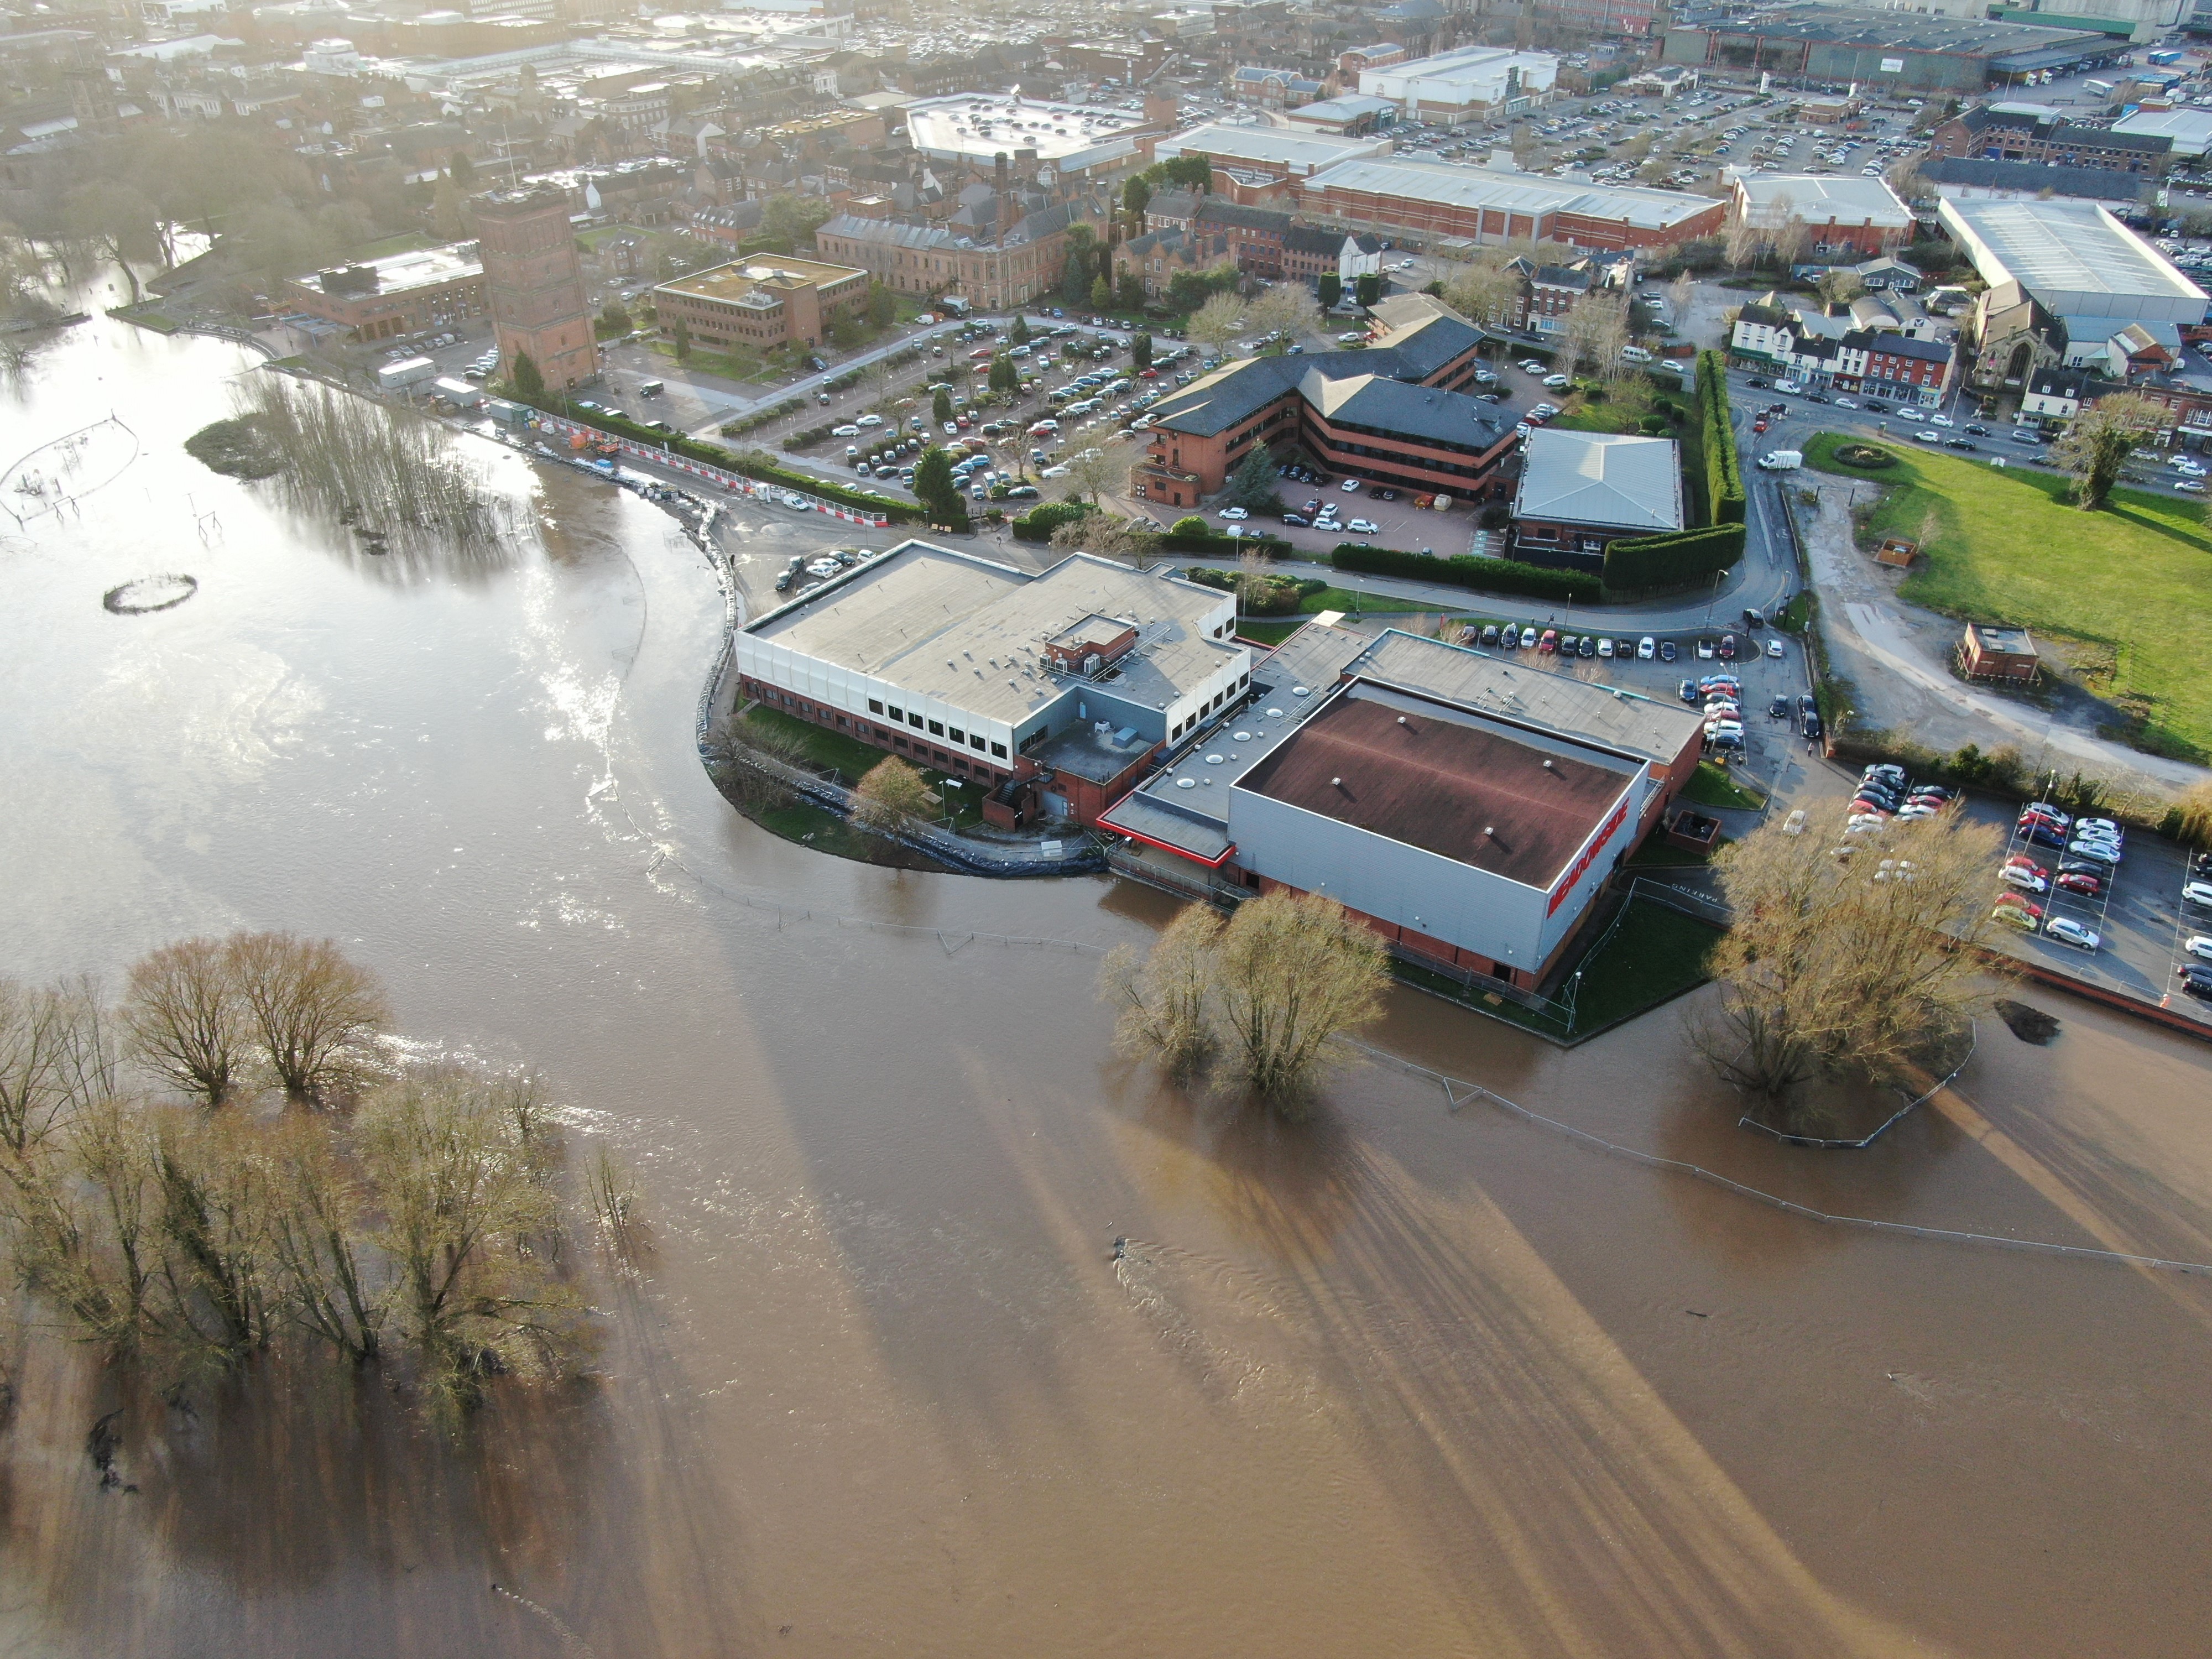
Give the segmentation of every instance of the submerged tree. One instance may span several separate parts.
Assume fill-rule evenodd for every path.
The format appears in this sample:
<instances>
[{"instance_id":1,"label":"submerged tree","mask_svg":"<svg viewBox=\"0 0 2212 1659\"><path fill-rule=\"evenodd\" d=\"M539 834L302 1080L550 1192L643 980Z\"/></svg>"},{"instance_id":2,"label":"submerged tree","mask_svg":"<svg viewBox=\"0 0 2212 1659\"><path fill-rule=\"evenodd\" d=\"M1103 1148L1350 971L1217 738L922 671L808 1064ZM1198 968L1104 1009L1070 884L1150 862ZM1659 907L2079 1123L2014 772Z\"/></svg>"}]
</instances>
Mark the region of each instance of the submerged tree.
<instances>
[{"instance_id":1,"label":"submerged tree","mask_svg":"<svg viewBox=\"0 0 2212 1659\"><path fill-rule=\"evenodd\" d=\"M390 1024L390 1008L374 975L346 958L331 940L310 940L290 933L264 933L234 936L228 944L232 969L266 1062L289 1103L318 1105L362 1079L370 1067L372 1042Z\"/></svg>"},{"instance_id":2,"label":"submerged tree","mask_svg":"<svg viewBox=\"0 0 2212 1659\"><path fill-rule=\"evenodd\" d=\"M1224 923L1218 914L1205 904L1191 904L1180 912L1142 958L1130 945L1117 946L1108 957L1099 980L1101 998L1117 1008L1115 1046L1130 1058L1156 1058L1171 1077L1184 1078L1197 1071L1218 1047L1213 1024L1213 955Z\"/></svg>"},{"instance_id":3,"label":"submerged tree","mask_svg":"<svg viewBox=\"0 0 2212 1659\"><path fill-rule=\"evenodd\" d=\"M1712 957L1720 995L1692 1021L1692 1041L1723 1080L1756 1098L1760 1116L1776 1128L1794 1127L1799 1091L1821 1078L1888 1083L1911 1077L1985 1001L1986 964L1972 947L1987 935L1989 879L2000 840L1995 830L1947 811L1935 818L1889 826L1879 837L1855 837L1846 854L1838 848L1840 823L1806 826L1796 836L1771 820L1719 854L1715 866L1735 921Z\"/></svg>"},{"instance_id":4,"label":"submerged tree","mask_svg":"<svg viewBox=\"0 0 2212 1659\"><path fill-rule=\"evenodd\" d=\"M131 967L122 1014L134 1057L159 1079L209 1109L222 1106L241 1079L250 1036L249 1012L235 976L232 956L223 941L200 937L158 948Z\"/></svg>"},{"instance_id":5,"label":"submerged tree","mask_svg":"<svg viewBox=\"0 0 2212 1659\"><path fill-rule=\"evenodd\" d=\"M1345 1049L1345 1037L1378 1018L1388 975L1386 953L1380 938L1324 896L1283 891L1245 901L1226 925L1206 905L1192 905L1178 916L1141 961L1126 946L1109 956L1101 975L1101 997L1120 1008L1116 1041L1127 1054L1158 1056L1172 1075L1188 1076L1218 1054L1229 1079L1287 1115L1297 1115Z\"/></svg>"}]
</instances>

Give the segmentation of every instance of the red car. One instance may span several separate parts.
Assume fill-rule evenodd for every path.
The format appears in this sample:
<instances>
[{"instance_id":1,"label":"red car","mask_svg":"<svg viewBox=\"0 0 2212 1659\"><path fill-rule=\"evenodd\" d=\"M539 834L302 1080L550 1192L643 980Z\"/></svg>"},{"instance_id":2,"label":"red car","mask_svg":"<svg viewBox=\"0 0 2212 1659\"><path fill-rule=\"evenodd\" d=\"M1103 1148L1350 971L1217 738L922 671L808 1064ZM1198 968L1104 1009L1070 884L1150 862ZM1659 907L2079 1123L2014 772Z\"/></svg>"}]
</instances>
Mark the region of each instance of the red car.
<instances>
[{"instance_id":1,"label":"red car","mask_svg":"<svg viewBox=\"0 0 2212 1659\"><path fill-rule=\"evenodd\" d=\"M1724 660L1731 660L1735 658L1736 651L1735 643L1732 633L1723 635L1718 647L1718 656Z\"/></svg>"},{"instance_id":2,"label":"red car","mask_svg":"<svg viewBox=\"0 0 2212 1659\"><path fill-rule=\"evenodd\" d=\"M2068 872L2060 874L2055 879L2057 887L2075 893L2093 897L2101 894L2101 882L2095 877L2083 872Z\"/></svg>"},{"instance_id":3,"label":"red car","mask_svg":"<svg viewBox=\"0 0 2212 1659\"><path fill-rule=\"evenodd\" d=\"M1138 378L1146 380L1155 380L1159 378L1159 371L1155 368L1148 368L1139 372Z\"/></svg>"},{"instance_id":4,"label":"red car","mask_svg":"<svg viewBox=\"0 0 2212 1659\"><path fill-rule=\"evenodd\" d=\"M1557 652L1559 638L1557 630L1547 629L1542 634L1539 641L1539 653L1553 653Z\"/></svg>"}]
</instances>

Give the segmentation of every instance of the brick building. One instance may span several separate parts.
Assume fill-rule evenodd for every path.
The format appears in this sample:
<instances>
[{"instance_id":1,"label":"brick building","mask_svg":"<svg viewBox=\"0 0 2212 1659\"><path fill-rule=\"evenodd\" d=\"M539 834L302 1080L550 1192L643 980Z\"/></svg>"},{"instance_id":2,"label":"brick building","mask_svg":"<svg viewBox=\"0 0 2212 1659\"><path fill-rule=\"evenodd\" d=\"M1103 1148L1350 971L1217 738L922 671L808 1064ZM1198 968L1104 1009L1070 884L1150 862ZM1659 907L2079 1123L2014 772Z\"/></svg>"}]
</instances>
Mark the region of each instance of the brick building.
<instances>
[{"instance_id":1,"label":"brick building","mask_svg":"<svg viewBox=\"0 0 2212 1659\"><path fill-rule=\"evenodd\" d=\"M502 375L511 379L518 356L528 355L549 389L562 390L588 382L598 376L599 357L584 279L570 220L569 198L556 186L537 186L479 195L471 204L482 262L488 307L493 319Z\"/></svg>"},{"instance_id":2,"label":"brick building","mask_svg":"<svg viewBox=\"0 0 2212 1659\"><path fill-rule=\"evenodd\" d=\"M1468 497L1493 487L1516 441L1510 415L1466 393L1479 368L1480 331L1438 302L1401 326L1386 329L1369 350L1261 357L1237 362L1172 394L1154 409L1148 452L1131 470L1131 494L1172 509L1200 505L1260 443L1278 453L1301 448L1325 468L1394 487Z\"/></svg>"},{"instance_id":3,"label":"brick building","mask_svg":"<svg viewBox=\"0 0 2212 1659\"><path fill-rule=\"evenodd\" d=\"M485 304L484 271L473 245L465 243L373 259L286 281L283 304L345 329L349 341L369 342L416 334L461 323L483 314Z\"/></svg>"},{"instance_id":4,"label":"brick building","mask_svg":"<svg viewBox=\"0 0 2212 1659\"><path fill-rule=\"evenodd\" d=\"M1559 240L1591 250L1618 250L1667 246L1718 233L1726 215L1724 202L1671 191L1585 185L1437 162L1392 159L1345 161L1300 181L1301 213L1308 221L1421 237L1492 243L1510 240Z\"/></svg>"},{"instance_id":5,"label":"brick building","mask_svg":"<svg viewBox=\"0 0 2212 1659\"><path fill-rule=\"evenodd\" d=\"M2022 162L2149 175L2161 174L2171 159L2172 140L2170 135L2123 131L2073 122L2041 106L1996 104L1974 106L1939 125L1929 135L1929 147L1931 156Z\"/></svg>"},{"instance_id":6,"label":"brick building","mask_svg":"<svg viewBox=\"0 0 2212 1659\"><path fill-rule=\"evenodd\" d=\"M653 291L660 334L671 337L679 319L695 342L714 348L736 347L764 352L782 346L810 348L821 343L842 319L860 319L866 311L871 281L866 270L779 256L758 254L660 285Z\"/></svg>"},{"instance_id":7,"label":"brick building","mask_svg":"<svg viewBox=\"0 0 2212 1659\"><path fill-rule=\"evenodd\" d=\"M1121 243L1112 250L1114 279L1117 287L1129 276L1139 279L1146 300L1164 298L1176 276L1202 274L1230 263L1232 258L1227 238L1218 234L1203 235L1182 228L1161 228Z\"/></svg>"},{"instance_id":8,"label":"brick building","mask_svg":"<svg viewBox=\"0 0 2212 1659\"><path fill-rule=\"evenodd\" d=\"M1077 204L1060 204L1025 216L994 241L961 237L945 228L842 214L824 223L816 233L816 249L824 258L865 270L902 294L957 294L981 309L1004 309L1031 302L1056 287L1065 269L1068 228L1084 218Z\"/></svg>"}]
</instances>

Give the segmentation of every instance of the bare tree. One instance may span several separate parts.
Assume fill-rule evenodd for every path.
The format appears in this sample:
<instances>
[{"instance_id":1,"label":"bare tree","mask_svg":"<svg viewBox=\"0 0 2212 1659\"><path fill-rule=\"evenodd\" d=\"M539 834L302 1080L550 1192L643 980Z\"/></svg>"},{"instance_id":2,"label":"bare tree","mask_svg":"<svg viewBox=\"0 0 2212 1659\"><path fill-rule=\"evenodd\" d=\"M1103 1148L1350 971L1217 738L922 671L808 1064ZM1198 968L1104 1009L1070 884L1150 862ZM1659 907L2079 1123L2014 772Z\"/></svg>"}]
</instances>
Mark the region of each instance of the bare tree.
<instances>
[{"instance_id":1,"label":"bare tree","mask_svg":"<svg viewBox=\"0 0 2212 1659\"><path fill-rule=\"evenodd\" d=\"M1162 538L1159 532L1146 523L1109 514L1093 513L1055 527L1048 544L1058 551L1085 551L1131 564L1139 569L1146 568L1158 554Z\"/></svg>"},{"instance_id":2,"label":"bare tree","mask_svg":"<svg viewBox=\"0 0 2212 1659\"><path fill-rule=\"evenodd\" d=\"M1793 1128L1801 1088L1821 1077L1889 1082L1907 1077L1984 1001L1986 967L1972 947L1987 934L1988 899L1999 836L1952 812L1839 845L1840 820L1808 825L1796 836L1772 820L1722 852L1715 866L1736 922L1717 948L1712 966L1721 994L1692 1024L1692 1040L1724 1080L1757 1098L1756 1110L1776 1128Z\"/></svg>"},{"instance_id":3,"label":"bare tree","mask_svg":"<svg viewBox=\"0 0 2212 1659\"><path fill-rule=\"evenodd\" d=\"M1668 298L1674 331L1686 337L1690 332L1690 320L1696 301L1697 286L1694 276L1686 267L1671 282L1668 289Z\"/></svg>"},{"instance_id":4,"label":"bare tree","mask_svg":"<svg viewBox=\"0 0 2212 1659\"><path fill-rule=\"evenodd\" d=\"M258 1131L234 1114L162 1121L154 1136L149 1185L158 1204L159 1267L149 1278L157 1292L147 1305L149 1316L173 1354L193 1370L232 1367L267 1345L273 1333L277 1291L275 1260L270 1247L269 1170L255 1143Z\"/></svg>"},{"instance_id":5,"label":"bare tree","mask_svg":"<svg viewBox=\"0 0 2212 1659\"><path fill-rule=\"evenodd\" d=\"M158 948L131 966L122 1017L134 1056L157 1078L211 1109L222 1105L240 1080L250 1037L250 1014L235 979L231 956L223 941L200 937Z\"/></svg>"},{"instance_id":6,"label":"bare tree","mask_svg":"<svg viewBox=\"0 0 2212 1659\"><path fill-rule=\"evenodd\" d=\"M532 1249L557 1223L556 1199L517 1138L511 1119L479 1080L456 1073L387 1085L362 1109L361 1151L384 1218L374 1239L396 1275L392 1321L417 1352L425 1386L450 1406L467 1405L479 1396L484 1378L503 1370L541 1376L557 1369L576 1344L577 1298L554 1274L546 1254Z\"/></svg>"},{"instance_id":7,"label":"bare tree","mask_svg":"<svg viewBox=\"0 0 2212 1659\"><path fill-rule=\"evenodd\" d=\"M1775 233L1772 246L1776 261L1785 273L1806 258L1811 241L1811 231L1804 218L1792 211L1784 217Z\"/></svg>"},{"instance_id":8,"label":"bare tree","mask_svg":"<svg viewBox=\"0 0 2212 1659\"><path fill-rule=\"evenodd\" d=\"M1447 283L1443 298L1471 321L1480 325L1504 326L1512 322L1521 289L1520 274L1507 269L1504 261L1480 258Z\"/></svg>"},{"instance_id":9,"label":"bare tree","mask_svg":"<svg viewBox=\"0 0 2212 1659\"><path fill-rule=\"evenodd\" d=\"M2118 393L2104 397L2081 409L2051 448L2053 459L2074 477L2075 501L2086 512L2105 508L2127 462L2136 449L2174 422L2173 412L2141 393Z\"/></svg>"},{"instance_id":10,"label":"bare tree","mask_svg":"<svg viewBox=\"0 0 2212 1659\"><path fill-rule=\"evenodd\" d=\"M272 1149L272 1202L269 1233L270 1254L285 1282L285 1308L292 1321L354 1363L367 1362L380 1355L390 1277L372 1264L372 1256L362 1249L368 1224L368 1195L318 1125L297 1119L281 1131Z\"/></svg>"},{"instance_id":11,"label":"bare tree","mask_svg":"<svg viewBox=\"0 0 2212 1659\"><path fill-rule=\"evenodd\" d=\"M1194 902L1181 911L1141 959L1129 945L1118 946L1107 958L1100 979L1100 997L1117 1009L1116 1048L1132 1058L1156 1058L1172 1078L1187 1078L1203 1066L1218 1045L1212 1013L1213 952L1223 928L1222 917L1207 904Z\"/></svg>"},{"instance_id":12,"label":"bare tree","mask_svg":"<svg viewBox=\"0 0 2212 1659\"><path fill-rule=\"evenodd\" d=\"M1723 257L1730 268L1738 270L1747 269L1766 239L1764 231L1747 214L1739 212L1728 222Z\"/></svg>"},{"instance_id":13,"label":"bare tree","mask_svg":"<svg viewBox=\"0 0 2212 1659\"><path fill-rule=\"evenodd\" d=\"M95 988L83 981L50 988L32 988L0 975L0 1146L20 1158L90 1105L115 1094L117 1059L114 1042Z\"/></svg>"},{"instance_id":14,"label":"bare tree","mask_svg":"<svg viewBox=\"0 0 2212 1659\"><path fill-rule=\"evenodd\" d=\"M1246 547L1239 551L1237 589L1240 603L1248 612L1255 609L1256 604L1273 585L1274 560L1265 548Z\"/></svg>"},{"instance_id":15,"label":"bare tree","mask_svg":"<svg viewBox=\"0 0 2212 1659\"><path fill-rule=\"evenodd\" d=\"M1093 447L1074 454L1066 461L1065 499L1089 501L1091 505L1097 506L1103 495L1127 483L1129 464L1103 447Z\"/></svg>"},{"instance_id":16,"label":"bare tree","mask_svg":"<svg viewBox=\"0 0 2212 1659\"><path fill-rule=\"evenodd\" d=\"M852 821L858 828L888 835L904 828L909 822L927 817L938 802L914 767L895 757L886 757L862 778L854 791Z\"/></svg>"},{"instance_id":17,"label":"bare tree","mask_svg":"<svg viewBox=\"0 0 2212 1659\"><path fill-rule=\"evenodd\" d=\"M1378 935L1352 919L1340 905L1323 896L1282 890L1242 903L1214 951L1216 999L1226 1031L1229 1061L1239 1080L1285 1112L1294 1114L1343 1050L1342 1037L1378 1018L1388 975L1385 950Z\"/></svg>"},{"instance_id":18,"label":"bare tree","mask_svg":"<svg viewBox=\"0 0 2212 1659\"><path fill-rule=\"evenodd\" d=\"M374 1040L390 1024L390 1009L374 975L348 960L331 940L312 940L286 933L239 934L228 941L234 981L250 1012L264 1058L290 1103L305 1105L324 1103L334 1093L358 1082L371 1067Z\"/></svg>"},{"instance_id":19,"label":"bare tree","mask_svg":"<svg viewBox=\"0 0 2212 1659\"><path fill-rule=\"evenodd\" d=\"M1218 293L1209 297L1192 315L1186 331L1188 337L1217 356L1224 352L1228 345L1247 329L1245 302L1232 293Z\"/></svg>"},{"instance_id":20,"label":"bare tree","mask_svg":"<svg viewBox=\"0 0 2212 1659\"><path fill-rule=\"evenodd\" d=\"M1250 326L1269 332L1279 332L1293 342L1318 330L1321 316L1319 303L1304 281L1290 280L1268 284L1248 306L1247 317Z\"/></svg>"},{"instance_id":21,"label":"bare tree","mask_svg":"<svg viewBox=\"0 0 2212 1659\"><path fill-rule=\"evenodd\" d=\"M1617 380L1625 368L1620 354L1629 342L1627 308L1624 299L1608 294L1591 293L1584 295L1567 315L1561 334L1565 366L1570 374L1587 364L1606 380Z\"/></svg>"}]
</instances>

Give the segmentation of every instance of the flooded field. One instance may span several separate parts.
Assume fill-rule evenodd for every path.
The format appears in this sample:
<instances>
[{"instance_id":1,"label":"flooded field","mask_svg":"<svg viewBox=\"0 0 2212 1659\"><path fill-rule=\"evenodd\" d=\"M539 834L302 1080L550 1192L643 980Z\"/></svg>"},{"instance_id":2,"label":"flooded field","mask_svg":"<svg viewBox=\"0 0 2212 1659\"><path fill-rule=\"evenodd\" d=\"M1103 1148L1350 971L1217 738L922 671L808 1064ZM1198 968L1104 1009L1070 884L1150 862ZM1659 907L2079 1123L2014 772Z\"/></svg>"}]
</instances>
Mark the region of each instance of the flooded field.
<instances>
[{"instance_id":1,"label":"flooded field","mask_svg":"<svg viewBox=\"0 0 2212 1659\"><path fill-rule=\"evenodd\" d=\"M505 489L535 495L533 533L386 556L182 453L252 362L233 348L94 323L48 349L0 402L2 462L116 414L137 441L125 462L46 466L1 528L1 969L107 973L174 935L279 926L335 937L392 987L402 1028L427 1048L543 1066L582 1140L605 1136L639 1171L658 1249L603 1309L604 1366L588 1385L502 1398L458 1441L422 1426L376 1385L197 1392L169 1408L19 1319L4 1331L18 1401L0 1445L0 1632L22 1653L73 1655L2166 1655L2202 1647L2212 1279L1807 1221L1700 1180L1602 1153L1388 1063L1346 1073L1314 1122L1288 1127L1176 1092L1111 1053L1097 953L1160 924L1165 900L1102 878L1012 884L847 864L769 836L725 804L697 764L693 719L724 610L706 562L657 509L584 477L494 455ZM2212 1263L2212 1050L2033 991L2063 1030L2040 1048L1989 1021L1961 1085L1866 1153L1815 1157L1741 1133L1666 1012L1567 1054L1407 992L1376 1044L1619 1144L1705 1167L1831 1213ZM765 513L731 531L749 569L851 533ZM188 604L114 615L104 593L173 574L198 582ZM127 1403L109 1491L86 1452L94 1420Z\"/></svg>"}]
</instances>

